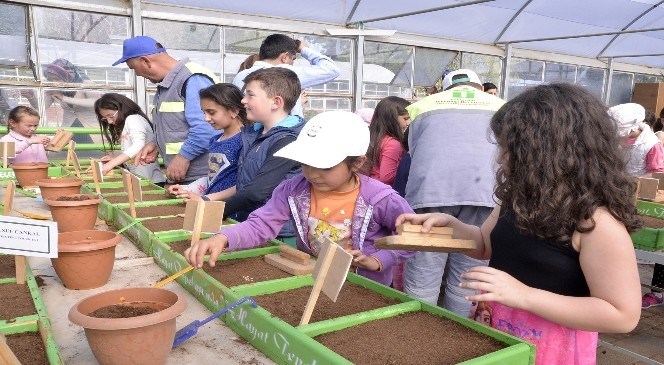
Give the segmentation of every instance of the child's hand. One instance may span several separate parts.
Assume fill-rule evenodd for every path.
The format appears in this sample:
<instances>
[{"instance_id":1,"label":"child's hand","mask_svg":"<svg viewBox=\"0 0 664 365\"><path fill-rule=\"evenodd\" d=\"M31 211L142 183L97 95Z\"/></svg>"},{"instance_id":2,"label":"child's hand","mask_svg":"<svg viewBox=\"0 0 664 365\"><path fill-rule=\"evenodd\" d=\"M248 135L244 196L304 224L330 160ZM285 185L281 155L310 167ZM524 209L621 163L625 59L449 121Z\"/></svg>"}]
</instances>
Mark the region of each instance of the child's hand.
<instances>
[{"instance_id":1,"label":"child's hand","mask_svg":"<svg viewBox=\"0 0 664 365\"><path fill-rule=\"evenodd\" d=\"M510 307L515 308L528 310L525 306L524 300L529 297L531 288L522 283L507 273L491 267L477 266L472 268L460 276L464 280L459 287L484 291L482 294L477 294L465 297L465 299L473 302L486 301L495 301Z\"/></svg>"},{"instance_id":2,"label":"child's hand","mask_svg":"<svg viewBox=\"0 0 664 365\"><path fill-rule=\"evenodd\" d=\"M101 157L99 161L103 162L104 163L108 162L114 157L110 155L106 155L102 157Z\"/></svg>"},{"instance_id":3,"label":"child's hand","mask_svg":"<svg viewBox=\"0 0 664 365\"><path fill-rule=\"evenodd\" d=\"M110 166L110 164L104 164L102 167L102 175L106 176L107 175L112 172L112 171L114 167Z\"/></svg>"},{"instance_id":4,"label":"child's hand","mask_svg":"<svg viewBox=\"0 0 664 365\"><path fill-rule=\"evenodd\" d=\"M447 226L450 222L450 216L446 214L440 213L428 213L426 214L403 214L398 216L395 224L398 226L404 223L408 223L416 225L422 225L421 231L424 233L428 233L432 227L443 227Z\"/></svg>"},{"instance_id":5,"label":"child's hand","mask_svg":"<svg viewBox=\"0 0 664 365\"><path fill-rule=\"evenodd\" d=\"M214 267L218 257L226 248L228 244L228 240L226 236L221 234L217 234L209 238L196 242L184 252L184 256L189 263L197 269L202 267L204 262L204 257L209 251L210 255L208 262L211 267Z\"/></svg>"},{"instance_id":6,"label":"child's hand","mask_svg":"<svg viewBox=\"0 0 664 365\"><path fill-rule=\"evenodd\" d=\"M347 252L354 256L352 263L353 267L354 266L372 271L376 271L380 270L380 264L377 259L370 255L366 255L359 250L348 250Z\"/></svg>"},{"instance_id":7,"label":"child's hand","mask_svg":"<svg viewBox=\"0 0 664 365\"><path fill-rule=\"evenodd\" d=\"M46 137L38 135L32 135L29 139L28 137L28 142L31 144L49 144L47 143L51 140Z\"/></svg>"},{"instance_id":8,"label":"child's hand","mask_svg":"<svg viewBox=\"0 0 664 365\"><path fill-rule=\"evenodd\" d=\"M184 189L181 185L177 184L176 184L169 186L167 189L170 194L178 196L177 195L184 191Z\"/></svg>"}]
</instances>

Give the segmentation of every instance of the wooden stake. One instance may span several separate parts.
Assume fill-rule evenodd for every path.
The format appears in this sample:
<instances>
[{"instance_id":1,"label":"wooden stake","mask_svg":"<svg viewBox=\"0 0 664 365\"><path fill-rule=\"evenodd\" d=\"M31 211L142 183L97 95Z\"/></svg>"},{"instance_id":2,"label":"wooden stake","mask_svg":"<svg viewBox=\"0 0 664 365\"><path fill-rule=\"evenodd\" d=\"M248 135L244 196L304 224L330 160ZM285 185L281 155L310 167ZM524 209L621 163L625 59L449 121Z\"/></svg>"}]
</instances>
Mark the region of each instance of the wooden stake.
<instances>
[{"instance_id":1,"label":"wooden stake","mask_svg":"<svg viewBox=\"0 0 664 365\"><path fill-rule=\"evenodd\" d=\"M132 217L132 218L137 219L136 214L134 194L130 173L126 169L122 169L123 180L125 185L125 189L126 189L128 195L128 199L130 207L130 213Z\"/></svg>"},{"instance_id":2,"label":"wooden stake","mask_svg":"<svg viewBox=\"0 0 664 365\"><path fill-rule=\"evenodd\" d=\"M101 177L99 175L98 166L98 162L94 159L91 158L90 161L95 188L97 195L101 195L100 185L100 181Z\"/></svg>"},{"instance_id":3,"label":"wooden stake","mask_svg":"<svg viewBox=\"0 0 664 365\"><path fill-rule=\"evenodd\" d=\"M16 276L16 283L20 285L22 285L26 283L26 257L24 256L17 255L15 256Z\"/></svg>"},{"instance_id":4,"label":"wooden stake","mask_svg":"<svg viewBox=\"0 0 664 365\"><path fill-rule=\"evenodd\" d=\"M204 217L205 206L206 202L204 201L197 202L196 212L192 234L191 239L191 246L195 242L199 241L201 233Z\"/></svg>"},{"instance_id":5,"label":"wooden stake","mask_svg":"<svg viewBox=\"0 0 664 365\"><path fill-rule=\"evenodd\" d=\"M5 170L8 166L8 143L3 143L3 168L5 168Z\"/></svg>"},{"instance_id":6,"label":"wooden stake","mask_svg":"<svg viewBox=\"0 0 664 365\"><path fill-rule=\"evenodd\" d=\"M74 152L75 146L75 141L71 140L68 145L68 150L66 159L66 163L65 167L69 167L71 159L72 159L72 153Z\"/></svg>"},{"instance_id":7,"label":"wooden stake","mask_svg":"<svg viewBox=\"0 0 664 365\"><path fill-rule=\"evenodd\" d=\"M340 247L336 244L334 244L329 246L329 252L323 258L319 257L319 258L324 260L321 264L319 272L313 287L312 292L305 307L305 309L299 325L304 325L309 323L313 310L316 304L325 280L337 249Z\"/></svg>"},{"instance_id":8,"label":"wooden stake","mask_svg":"<svg viewBox=\"0 0 664 365\"><path fill-rule=\"evenodd\" d=\"M16 357L11 348L7 345L6 340L4 334L0 333L0 363L6 365L21 365L20 361Z\"/></svg>"},{"instance_id":9,"label":"wooden stake","mask_svg":"<svg viewBox=\"0 0 664 365\"><path fill-rule=\"evenodd\" d=\"M17 284L26 284L26 259L24 256L20 256L16 255L15 258L15 265L16 271L15 275ZM4 202L3 215L9 215L13 207L13 201L15 190L15 184L13 181L9 181L6 190L6 194Z\"/></svg>"}]
</instances>

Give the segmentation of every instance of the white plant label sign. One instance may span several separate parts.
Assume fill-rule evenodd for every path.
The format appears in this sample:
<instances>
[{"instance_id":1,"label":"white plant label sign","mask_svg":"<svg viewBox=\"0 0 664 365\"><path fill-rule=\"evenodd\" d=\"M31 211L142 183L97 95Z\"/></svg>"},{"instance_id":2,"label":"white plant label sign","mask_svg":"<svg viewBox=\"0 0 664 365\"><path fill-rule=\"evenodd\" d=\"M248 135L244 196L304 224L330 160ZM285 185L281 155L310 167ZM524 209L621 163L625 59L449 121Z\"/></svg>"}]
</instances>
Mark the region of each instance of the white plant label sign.
<instances>
[{"instance_id":1,"label":"white plant label sign","mask_svg":"<svg viewBox=\"0 0 664 365\"><path fill-rule=\"evenodd\" d=\"M5 216L0 216L0 253L15 255L26 256L56 258L58 257L58 232L57 223L47 221Z\"/></svg>"}]
</instances>

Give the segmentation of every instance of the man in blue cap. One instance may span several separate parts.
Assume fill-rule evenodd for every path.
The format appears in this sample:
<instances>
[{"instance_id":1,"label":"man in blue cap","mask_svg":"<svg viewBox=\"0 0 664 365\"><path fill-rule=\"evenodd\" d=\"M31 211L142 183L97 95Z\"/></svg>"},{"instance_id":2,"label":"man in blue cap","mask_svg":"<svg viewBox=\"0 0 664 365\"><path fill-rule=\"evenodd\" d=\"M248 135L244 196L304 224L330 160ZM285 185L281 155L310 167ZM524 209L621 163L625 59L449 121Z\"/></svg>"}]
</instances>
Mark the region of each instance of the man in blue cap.
<instances>
[{"instance_id":1,"label":"man in blue cap","mask_svg":"<svg viewBox=\"0 0 664 365\"><path fill-rule=\"evenodd\" d=\"M187 183L206 175L208 171L208 144L216 131L205 121L200 106L199 91L218 82L217 76L209 70L186 59L178 60L171 57L163 46L152 38L145 36L137 36L123 41L123 56L113 66L124 63L137 74L158 85L153 104L152 120L155 127L156 143L148 143L138 155L137 163L141 164L154 162L160 153L167 169L166 174L169 183Z\"/></svg>"}]
</instances>

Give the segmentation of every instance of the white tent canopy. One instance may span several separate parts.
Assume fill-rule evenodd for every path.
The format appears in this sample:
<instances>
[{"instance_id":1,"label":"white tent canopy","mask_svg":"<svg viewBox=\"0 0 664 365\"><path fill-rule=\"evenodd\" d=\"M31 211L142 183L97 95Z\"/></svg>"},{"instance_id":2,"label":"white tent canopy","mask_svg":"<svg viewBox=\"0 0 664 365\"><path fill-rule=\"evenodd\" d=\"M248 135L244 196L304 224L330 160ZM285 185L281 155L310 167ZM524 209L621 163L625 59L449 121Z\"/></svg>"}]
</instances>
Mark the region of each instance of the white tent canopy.
<instances>
[{"instance_id":1,"label":"white tent canopy","mask_svg":"<svg viewBox=\"0 0 664 365\"><path fill-rule=\"evenodd\" d=\"M247 15L311 22L332 27L358 27L366 29L395 29L399 34L423 36L443 40L453 40L500 47L508 43L518 49L549 52L592 59L598 59L604 62L610 57L617 62L664 69L664 0L481 0L467 1L443 0L397 1L371 0L340 1L332 0L275 0L271 1L243 0L154 0L146 4L177 5Z\"/></svg>"}]
</instances>

